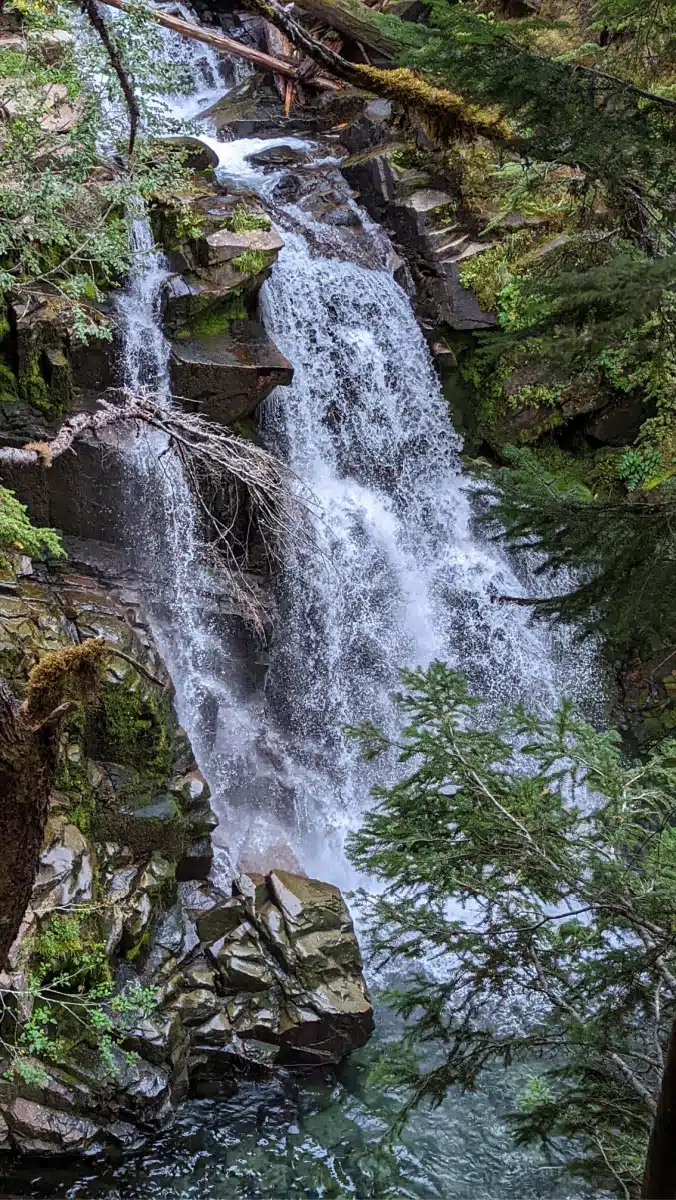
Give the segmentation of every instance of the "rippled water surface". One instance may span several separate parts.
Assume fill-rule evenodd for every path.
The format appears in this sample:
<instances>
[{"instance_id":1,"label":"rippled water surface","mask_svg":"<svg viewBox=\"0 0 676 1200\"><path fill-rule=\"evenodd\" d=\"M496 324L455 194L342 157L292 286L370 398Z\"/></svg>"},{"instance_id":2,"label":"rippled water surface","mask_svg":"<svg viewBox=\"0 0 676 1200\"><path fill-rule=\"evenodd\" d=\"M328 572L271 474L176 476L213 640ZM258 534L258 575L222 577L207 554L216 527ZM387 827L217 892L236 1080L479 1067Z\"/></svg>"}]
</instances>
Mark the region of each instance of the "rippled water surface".
<instances>
[{"instance_id":1,"label":"rippled water surface","mask_svg":"<svg viewBox=\"0 0 676 1200\"><path fill-rule=\"evenodd\" d=\"M567 1176L560 1165L533 1151L513 1147L503 1117L515 1105L527 1072L526 1068L494 1069L476 1094L450 1097L438 1110L414 1112L400 1135L392 1132L401 1099L368 1082L369 1068L383 1043L398 1036L391 1017L380 1009L377 1038L328 1080L288 1078L273 1084L243 1083L234 1098L192 1100L180 1109L174 1127L143 1152L120 1165L91 1164L34 1166L7 1164L0 1171L0 1195L75 1200L243 1200L248 1197L283 1200L331 1198L437 1200L585 1200L593 1195Z\"/></svg>"}]
</instances>

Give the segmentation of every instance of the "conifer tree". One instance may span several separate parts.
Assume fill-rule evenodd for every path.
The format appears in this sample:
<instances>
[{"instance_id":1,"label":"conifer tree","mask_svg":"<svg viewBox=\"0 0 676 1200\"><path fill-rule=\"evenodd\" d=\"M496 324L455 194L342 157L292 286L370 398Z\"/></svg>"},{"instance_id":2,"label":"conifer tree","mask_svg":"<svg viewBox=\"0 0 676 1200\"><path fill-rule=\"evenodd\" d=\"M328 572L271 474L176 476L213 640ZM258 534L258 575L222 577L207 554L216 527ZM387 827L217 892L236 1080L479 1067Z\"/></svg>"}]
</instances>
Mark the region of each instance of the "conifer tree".
<instances>
[{"instance_id":1,"label":"conifer tree","mask_svg":"<svg viewBox=\"0 0 676 1200\"><path fill-rule=\"evenodd\" d=\"M625 760L615 731L598 732L576 716L569 702L544 719L519 707L487 719L462 676L437 661L426 671L404 672L397 704L406 724L397 745L399 766L392 784L374 789L375 805L349 846L353 862L385 885L379 896L360 896L376 957L401 970L405 983L386 992L385 999L407 1021L405 1038L377 1068L381 1081L405 1088L406 1105L439 1104L450 1088L475 1089L489 1066L528 1063L533 1075L511 1120L516 1139L564 1150L571 1171L622 1197L638 1197L676 1001L676 955L673 942L673 915L676 904L676 843L674 815L676 743L664 744L641 762ZM368 724L355 731L368 758L393 748L389 739ZM422 960L435 969L411 972Z\"/></svg>"}]
</instances>

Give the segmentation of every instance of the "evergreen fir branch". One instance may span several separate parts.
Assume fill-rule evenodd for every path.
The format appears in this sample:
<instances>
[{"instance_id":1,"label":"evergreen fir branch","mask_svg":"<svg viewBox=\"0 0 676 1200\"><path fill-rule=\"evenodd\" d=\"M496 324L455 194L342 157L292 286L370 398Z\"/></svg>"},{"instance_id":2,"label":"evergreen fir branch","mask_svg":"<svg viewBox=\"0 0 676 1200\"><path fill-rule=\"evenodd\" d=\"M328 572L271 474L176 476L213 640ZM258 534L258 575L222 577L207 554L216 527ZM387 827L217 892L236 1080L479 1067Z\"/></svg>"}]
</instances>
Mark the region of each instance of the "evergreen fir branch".
<instances>
[{"instance_id":1,"label":"evergreen fir branch","mask_svg":"<svg viewBox=\"0 0 676 1200\"><path fill-rule=\"evenodd\" d=\"M396 702L407 721L395 781L374 791L376 804L348 845L352 861L384 883L383 893L358 898L369 925L373 954L395 968L422 956L437 963L434 971L403 972L406 983L390 988L383 997L405 1022L405 1038L378 1067L380 1079L408 1090L402 1120L417 1103L439 1104L450 1088L473 1089L491 1065L528 1062L534 1075L511 1122L518 1142L573 1143L575 1157L568 1168L602 1188L637 1197L670 1026L676 1004L676 957L671 919L676 898L676 841L673 825L676 744L661 747L640 764L625 761L616 732L598 732L578 717L568 702L547 718L517 707L485 724L463 678L440 662L425 670L402 672L403 690Z\"/></svg>"}]
</instances>

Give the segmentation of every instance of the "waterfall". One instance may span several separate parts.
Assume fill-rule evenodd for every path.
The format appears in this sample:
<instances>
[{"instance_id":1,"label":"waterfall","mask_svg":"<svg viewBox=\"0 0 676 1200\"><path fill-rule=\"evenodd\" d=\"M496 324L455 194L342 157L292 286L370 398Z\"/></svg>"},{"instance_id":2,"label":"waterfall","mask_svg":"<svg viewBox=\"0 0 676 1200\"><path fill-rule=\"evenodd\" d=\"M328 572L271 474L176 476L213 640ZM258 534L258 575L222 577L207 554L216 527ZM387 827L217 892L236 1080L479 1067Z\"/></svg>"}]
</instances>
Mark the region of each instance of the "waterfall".
<instances>
[{"instance_id":1,"label":"waterfall","mask_svg":"<svg viewBox=\"0 0 676 1200\"><path fill-rule=\"evenodd\" d=\"M206 562L195 503L180 462L163 433L147 430L140 432L125 459L129 476L127 522L134 531L134 557L146 599L147 613L153 634L176 688L176 705L179 719L188 732L197 759L209 783L217 808L241 768L247 730L257 723L247 720L239 677L239 659L228 625L228 586ZM135 393L149 392L160 405L171 398L168 368L169 347L161 326L162 289L169 273L163 257L156 249L146 215L132 214L128 224L134 264L129 286L118 299L122 337L122 384ZM215 838L221 846L220 862L227 869L231 865L224 838Z\"/></svg>"},{"instance_id":2,"label":"waterfall","mask_svg":"<svg viewBox=\"0 0 676 1200\"><path fill-rule=\"evenodd\" d=\"M460 439L455 435L431 358L405 293L386 271L365 269L354 262L313 258L301 233L291 234L263 292L263 315L271 337L295 366L293 386L278 390L267 401L263 427L267 440L318 498L315 539L320 552L316 560L292 553L281 578L281 619L267 693L293 747L297 829L304 861L338 882L348 882L339 848L345 829L354 828L369 801L371 774L342 732L345 726L368 718L391 728L393 692L399 667L426 665L440 657L466 672L477 692L497 705L518 698L549 709L564 692L583 690L591 654L570 656L542 629L531 626L527 609L494 603L499 594L523 595L535 585L525 562L519 580L510 561L473 529L472 485L460 471Z\"/></svg>"},{"instance_id":3,"label":"waterfall","mask_svg":"<svg viewBox=\"0 0 676 1200\"><path fill-rule=\"evenodd\" d=\"M528 608L494 603L499 594L530 595L538 588L528 560L515 564L475 529L474 508L479 486L463 473L454 430L428 348L406 295L385 267L393 255L386 237L358 208L330 159L315 153L311 169L323 162L332 173L354 218L347 229L320 222L296 203L278 208L286 244L262 293L262 318L273 341L295 366L293 386L276 390L263 407L262 432L269 447L286 461L315 499L313 551L289 549L278 583L279 618L264 692L252 679L230 618L227 584L203 563L194 504L178 460L157 434L139 438L132 461L143 503L137 503L138 545L148 588L150 621L176 687L178 711L212 791L221 823L217 836L236 862L243 845L285 841L306 870L344 886L355 880L342 852L345 833L358 825L375 778L343 730L366 718L393 730L392 694L399 670L442 658L468 674L475 690L495 705L522 698L549 710L562 694L584 695L592 675L593 648L569 654L567 638L530 625ZM125 382L169 396L168 347L160 328L160 298L167 267L153 248L148 224L138 220L131 225L137 268L123 300ZM224 144L209 136L203 138L219 155L219 178L231 187L256 191L270 201L283 171L263 172L248 157L280 140L248 138ZM204 86L202 51L195 49L196 95ZM286 137L284 143L311 152L313 142ZM174 117L186 111L185 101L175 101Z\"/></svg>"},{"instance_id":4,"label":"waterfall","mask_svg":"<svg viewBox=\"0 0 676 1200\"><path fill-rule=\"evenodd\" d=\"M272 339L294 365L294 383L268 397L261 415L261 435L313 496L311 542L288 550L276 585L279 616L264 688L249 667L241 629L233 619L228 583L202 555L199 517L180 463L161 432L142 431L126 452L129 478L126 524L133 532L136 564L150 625L175 687L177 709L221 817L219 867L232 872L243 848L285 841L308 873L347 887L356 881L343 852L344 839L370 804L370 786L394 764L364 765L343 729L368 717L391 731L397 727L391 697L399 667L423 665L440 656L468 674L475 690L496 705L520 698L548 710L563 694L585 699L597 684L593 647L570 649L567 635L531 626L527 607L495 604L498 594L533 595L543 585L528 557L511 559L476 528L475 510L488 502L484 487L468 475L429 351L406 294L389 273L393 248L344 190L349 227L327 225L296 203L276 209L286 244L262 292L261 315ZM393 1095L364 1082L365 1070L355 1057L324 1087L314 1080L245 1083L231 1101L186 1101L171 1131L144 1156L102 1170L92 1163L67 1196L119 1200L318 1195L454 1197L458 1200L581 1200L589 1193L562 1180L560 1165L509 1141L501 1116L515 1107L529 1067L489 1070L476 1091L412 1114L400 1138L392 1142ZM128 222L135 267L120 304L123 384L169 402L169 349L161 324L162 290L169 272L141 209ZM196 80L192 95L173 100L164 131L173 132L220 93L215 54L162 31L168 57L190 66ZM204 137L219 154L221 181L273 203L280 172L262 173L246 157L281 139L245 139L226 144ZM402 1031L386 1008L378 1011L376 1038L394 1043ZM285 143L314 154L309 170L332 163L312 141L283 138ZM331 186L346 188L334 167Z\"/></svg>"}]
</instances>

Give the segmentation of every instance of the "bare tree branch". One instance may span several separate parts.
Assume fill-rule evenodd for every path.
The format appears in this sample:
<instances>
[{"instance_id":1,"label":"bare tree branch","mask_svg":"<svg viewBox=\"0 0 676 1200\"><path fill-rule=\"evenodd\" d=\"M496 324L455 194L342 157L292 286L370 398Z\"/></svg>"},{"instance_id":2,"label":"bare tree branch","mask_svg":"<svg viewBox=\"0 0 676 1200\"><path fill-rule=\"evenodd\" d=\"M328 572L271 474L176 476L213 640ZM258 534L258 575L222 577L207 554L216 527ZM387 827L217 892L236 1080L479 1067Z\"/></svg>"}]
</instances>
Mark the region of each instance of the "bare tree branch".
<instances>
[{"instance_id":1,"label":"bare tree branch","mask_svg":"<svg viewBox=\"0 0 676 1200\"><path fill-rule=\"evenodd\" d=\"M225 566L243 616L259 631L263 630L265 615L263 598L247 573L248 547L236 533L237 518L244 513L261 538L268 563L279 562L281 546L312 542L312 524L305 519L312 500L291 470L273 455L261 447L198 415L151 393L138 395L126 389L109 389L111 399L101 398L98 411L79 413L65 421L52 441L27 443L23 448L0 447L0 468L4 461L16 465L49 467L53 460L72 448L78 438L94 435L114 426L156 429L165 434L181 463L200 515L210 531L203 548L205 556ZM228 516L220 516L207 496L224 495Z\"/></svg>"},{"instance_id":2,"label":"bare tree branch","mask_svg":"<svg viewBox=\"0 0 676 1200\"><path fill-rule=\"evenodd\" d=\"M130 156L133 152L134 146L140 121L140 111L132 85L123 64L117 48L99 11L95 0L81 0L81 7L89 22L98 35L105 49L111 64L118 78L129 111L130 127L128 150Z\"/></svg>"}]
</instances>

